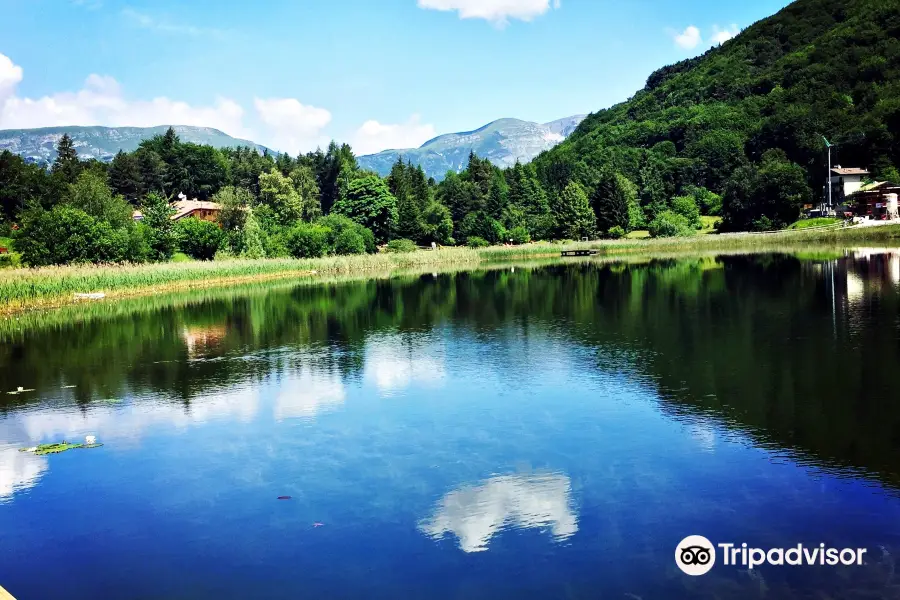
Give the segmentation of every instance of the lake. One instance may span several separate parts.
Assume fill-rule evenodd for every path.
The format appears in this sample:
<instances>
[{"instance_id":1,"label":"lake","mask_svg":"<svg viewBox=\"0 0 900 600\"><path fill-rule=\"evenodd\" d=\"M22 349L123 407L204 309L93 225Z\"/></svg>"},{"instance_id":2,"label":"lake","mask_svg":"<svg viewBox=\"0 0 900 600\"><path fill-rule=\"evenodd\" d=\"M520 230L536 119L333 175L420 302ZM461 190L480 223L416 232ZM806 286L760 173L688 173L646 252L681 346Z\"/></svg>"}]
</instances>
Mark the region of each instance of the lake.
<instances>
[{"instance_id":1,"label":"lake","mask_svg":"<svg viewBox=\"0 0 900 600\"><path fill-rule=\"evenodd\" d=\"M589 261L315 285L282 284L184 296L128 300L6 320L0 328L0 391L29 390L0 396L0 584L19 599L478 598L900 598L900 402L900 254L872 249L824 254L728 256L612 263ZM703 577L685 576L675 564L676 547L689 535L758 548L820 547L867 548L864 565L830 566L717 565ZM90 434L104 446L41 456L18 449L63 440L80 443Z\"/></svg>"}]
</instances>

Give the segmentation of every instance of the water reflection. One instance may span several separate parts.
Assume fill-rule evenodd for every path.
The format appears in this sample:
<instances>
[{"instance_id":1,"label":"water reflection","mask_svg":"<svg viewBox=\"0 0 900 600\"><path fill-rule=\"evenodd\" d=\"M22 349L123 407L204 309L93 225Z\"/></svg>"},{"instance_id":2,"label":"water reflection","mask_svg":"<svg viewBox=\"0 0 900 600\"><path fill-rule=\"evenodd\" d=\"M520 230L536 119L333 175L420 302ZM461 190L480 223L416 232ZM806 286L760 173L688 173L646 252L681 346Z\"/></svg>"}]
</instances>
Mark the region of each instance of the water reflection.
<instances>
[{"instance_id":1,"label":"water reflection","mask_svg":"<svg viewBox=\"0 0 900 600\"><path fill-rule=\"evenodd\" d=\"M365 377L373 382L381 392L387 395L407 388L414 383L436 385L445 377L445 370L442 350L428 340L406 340L399 342L386 336L375 336L367 343Z\"/></svg>"},{"instance_id":2,"label":"water reflection","mask_svg":"<svg viewBox=\"0 0 900 600\"><path fill-rule=\"evenodd\" d=\"M28 452L20 452L17 448L9 447L4 448L0 447L0 502L7 498L12 497L14 493L26 490L34 486L47 469L47 459Z\"/></svg>"},{"instance_id":3,"label":"water reflection","mask_svg":"<svg viewBox=\"0 0 900 600\"><path fill-rule=\"evenodd\" d=\"M832 251L827 255L725 256L615 264L591 262L329 285L263 288L172 301L151 298L78 308L77 318L29 315L27 328L0 323L0 389L37 388L33 394L0 397L0 516L0 563L29 597L52 597L53 590L41 590L43 569L65 570L67 543L103 540L77 556L86 597L169 597L183 590L160 588L186 577L198 588L192 597L273 597L287 588L291 597L359 597L361 589L382 586L368 597L478 597L472 590L501 589L511 573L529 584L499 597L590 597L620 579L610 596L686 598L711 582L672 585L672 544L692 532L772 546L829 537L842 545L864 544L897 556L900 540L890 525L900 518L900 406L895 401L900 388L893 365L900 364L898 254ZM770 598L798 589L883 591L888 577L875 569L825 582L765 572ZM45 458L16 452L17 447L89 435L107 443L102 449ZM748 576L725 572L722 597L747 596ZM41 565L3 549L39 545ZM125 560L137 546L149 559L144 566ZM587 582L563 592L548 581ZM522 569L540 560L546 571ZM202 586L225 581L227 591ZM105 525L95 538L92 522Z\"/></svg>"},{"instance_id":4,"label":"water reflection","mask_svg":"<svg viewBox=\"0 0 900 600\"><path fill-rule=\"evenodd\" d=\"M476 485L463 486L446 494L438 503L433 516L419 524L420 531L429 536L438 539L449 533L457 537L460 548L465 552L479 552L487 550L491 538L505 528L532 529L548 529L556 541L567 540L579 530L571 496L571 482L568 476L558 474L537 474L533 475L498 476Z\"/></svg>"},{"instance_id":5,"label":"water reflection","mask_svg":"<svg viewBox=\"0 0 900 600\"><path fill-rule=\"evenodd\" d=\"M311 419L321 412L333 410L343 404L346 396L345 387L338 373L318 372L304 366L299 373L282 381L275 404L274 412L276 420L295 418Z\"/></svg>"}]
</instances>

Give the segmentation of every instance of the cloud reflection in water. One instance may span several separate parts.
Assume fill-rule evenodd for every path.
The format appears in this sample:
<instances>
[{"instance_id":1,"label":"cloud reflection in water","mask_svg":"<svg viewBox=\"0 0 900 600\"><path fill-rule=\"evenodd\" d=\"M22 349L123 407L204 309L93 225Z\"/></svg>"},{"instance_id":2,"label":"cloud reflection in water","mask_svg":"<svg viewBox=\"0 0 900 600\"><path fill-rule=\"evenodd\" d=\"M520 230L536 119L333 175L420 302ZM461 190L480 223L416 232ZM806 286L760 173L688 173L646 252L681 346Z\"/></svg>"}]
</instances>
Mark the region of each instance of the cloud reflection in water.
<instances>
[{"instance_id":1,"label":"cloud reflection in water","mask_svg":"<svg viewBox=\"0 0 900 600\"><path fill-rule=\"evenodd\" d=\"M47 459L29 452L21 452L16 448L1 448L0 453L0 501L26 489L33 487L47 469Z\"/></svg>"},{"instance_id":2,"label":"cloud reflection in water","mask_svg":"<svg viewBox=\"0 0 900 600\"><path fill-rule=\"evenodd\" d=\"M577 517L572 508L570 478L560 474L539 474L535 475L500 476L491 478L479 485L462 487L447 494L438 502L434 515L429 519L420 523L419 528L421 532L437 540L449 532L458 538L460 548L466 552L478 552L487 550L490 539L498 532L507 527L526 529L542 529L549 528L556 541L566 540L578 531Z\"/></svg>"}]
</instances>

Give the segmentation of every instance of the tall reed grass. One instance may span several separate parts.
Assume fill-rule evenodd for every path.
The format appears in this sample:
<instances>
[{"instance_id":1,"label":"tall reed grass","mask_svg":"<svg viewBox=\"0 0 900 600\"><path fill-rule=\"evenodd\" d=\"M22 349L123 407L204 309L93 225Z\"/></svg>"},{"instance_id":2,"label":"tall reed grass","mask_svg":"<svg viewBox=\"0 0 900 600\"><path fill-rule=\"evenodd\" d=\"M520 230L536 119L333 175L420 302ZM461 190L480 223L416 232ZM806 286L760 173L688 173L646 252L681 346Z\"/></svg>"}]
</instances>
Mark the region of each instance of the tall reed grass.
<instances>
[{"instance_id":1,"label":"tall reed grass","mask_svg":"<svg viewBox=\"0 0 900 600\"><path fill-rule=\"evenodd\" d=\"M723 252L752 252L801 250L810 245L838 247L862 243L869 245L898 245L900 241L900 225L876 227L785 232L768 235L714 235L651 240L631 239L576 243L536 243L517 246L477 249L447 248L436 251L294 260L290 259L236 260L130 265L88 265L0 270L0 313L10 313L22 310L71 303L75 294L102 292L109 297L116 297L236 284L273 279L384 275L399 271L443 267L471 268L480 264L501 261L557 258L562 250L582 248L593 249L606 256Z\"/></svg>"}]
</instances>

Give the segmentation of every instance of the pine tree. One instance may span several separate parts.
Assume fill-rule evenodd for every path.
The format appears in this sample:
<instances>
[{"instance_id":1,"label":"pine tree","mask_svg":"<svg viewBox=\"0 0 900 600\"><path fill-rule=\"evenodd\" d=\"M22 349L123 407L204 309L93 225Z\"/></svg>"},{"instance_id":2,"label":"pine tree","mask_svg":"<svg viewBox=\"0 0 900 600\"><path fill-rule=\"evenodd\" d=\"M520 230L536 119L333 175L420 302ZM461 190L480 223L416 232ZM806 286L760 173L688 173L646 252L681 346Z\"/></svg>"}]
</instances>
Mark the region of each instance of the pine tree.
<instances>
[{"instance_id":1,"label":"pine tree","mask_svg":"<svg viewBox=\"0 0 900 600\"><path fill-rule=\"evenodd\" d=\"M581 185L576 182L570 182L562 192L554 197L554 201L551 208L556 225L556 233L559 238L570 239L580 239L584 237L591 237L595 232L595 216L586 193Z\"/></svg>"},{"instance_id":2,"label":"pine tree","mask_svg":"<svg viewBox=\"0 0 900 600\"><path fill-rule=\"evenodd\" d=\"M281 172L285 176L289 176L295 166L295 164L292 158L289 154L285 153L280 153L277 158L275 162L277 167Z\"/></svg>"},{"instance_id":3,"label":"pine tree","mask_svg":"<svg viewBox=\"0 0 900 600\"><path fill-rule=\"evenodd\" d=\"M498 169L493 174L490 185L487 201L486 211L489 216L495 219L500 219L503 212L507 206L509 193L509 188L503 175Z\"/></svg>"},{"instance_id":4,"label":"pine tree","mask_svg":"<svg viewBox=\"0 0 900 600\"><path fill-rule=\"evenodd\" d=\"M52 167L52 172L61 176L66 183L74 183L78 176L81 170L81 164L72 139L66 132L60 139L57 145L57 156Z\"/></svg>"},{"instance_id":5,"label":"pine tree","mask_svg":"<svg viewBox=\"0 0 900 600\"><path fill-rule=\"evenodd\" d=\"M109 184L114 193L120 194L132 204L136 205L145 192L138 158L133 154L129 154L120 150L111 162L108 170Z\"/></svg>"},{"instance_id":6,"label":"pine tree","mask_svg":"<svg viewBox=\"0 0 900 600\"><path fill-rule=\"evenodd\" d=\"M144 198L141 210L143 215L143 224L149 228L150 259L157 261L167 261L173 256L176 245L176 239L174 229L174 224L171 220L171 215L175 212L163 196L152 191Z\"/></svg>"},{"instance_id":7,"label":"pine tree","mask_svg":"<svg viewBox=\"0 0 900 600\"><path fill-rule=\"evenodd\" d=\"M646 217L648 223L652 221L661 213L666 210L667 204L665 185L661 174L658 168L651 164L649 164L640 170L641 188L640 195L641 205L644 210Z\"/></svg>"},{"instance_id":8,"label":"pine tree","mask_svg":"<svg viewBox=\"0 0 900 600\"><path fill-rule=\"evenodd\" d=\"M420 164L414 167L408 163L407 168L408 174L409 172L411 192L417 203L421 211L425 211L430 205L433 199L433 192L432 188Z\"/></svg>"},{"instance_id":9,"label":"pine tree","mask_svg":"<svg viewBox=\"0 0 900 600\"><path fill-rule=\"evenodd\" d=\"M626 188L621 175L610 170L606 170L602 173L597 187L591 197L591 201L596 218L597 228L600 233L606 233L612 228L617 226L628 232L630 228L628 188Z\"/></svg>"},{"instance_id":10,"label":"pine tree","mask_svg":"<svg viewBox=\"0 0 900 600\"><path fill-rule=\"evenodd\" d=\"M253 213L251 208L247 214L243 229L243 257L254 259L264 258L266 256L262 241L262 230Z\"/></svg>"},{"instance_id":11,"label":"pine tree","mask_svg":"<svg viewBox=\"0 0 900 600\"><path fill-rule=\"evenodd\" d=\"M157 192L161 194L165 194L166 166L157 152L143 147L137 150L134 154L139 170L143 193Z\"/></svg>"},{"instance_id":12,"label":"pine tree","mask_svg":"<svg viewBox=\"0 0 900 600\"><path fill-rule=\"evenodd\" d=\"M411 177L412 166L404 163L401 156L393 166L387 181L389 189L396 199L397 203L397 221L395 231L397 237L418 241L423 238L424 233L420 207L412 192Z\"/></svg>"}]
</instances>

